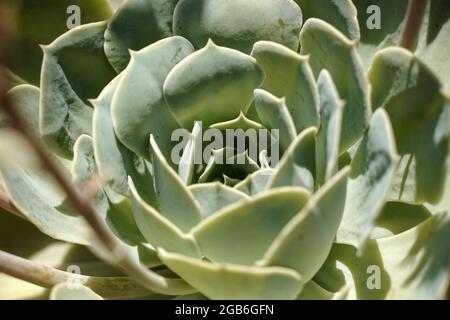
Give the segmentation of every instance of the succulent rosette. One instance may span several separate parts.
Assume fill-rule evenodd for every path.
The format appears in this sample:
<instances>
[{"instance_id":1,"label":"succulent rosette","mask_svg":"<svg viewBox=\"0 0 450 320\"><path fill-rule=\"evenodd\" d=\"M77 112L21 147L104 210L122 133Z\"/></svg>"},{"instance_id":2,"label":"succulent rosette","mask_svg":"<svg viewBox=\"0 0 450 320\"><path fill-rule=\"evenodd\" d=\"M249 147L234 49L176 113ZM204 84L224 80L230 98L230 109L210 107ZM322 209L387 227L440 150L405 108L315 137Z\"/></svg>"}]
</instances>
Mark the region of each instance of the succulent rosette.
<instances>
[{"instance_id":1,"label":"succulent rosette","mask_svg":"<svg viewBox=\"0 0 450 320\"><path fill-rule=\"evenodd\" d=\"M8 94L35 134L50 148L52 158L80 193L91 197L95 211L123 249L113 253L101 247L94 228L76 210L54 178L37 164L20 138L11 129L6 115L1 128L1 185L22 220L2 211L0 217L0 274L0 298L25 298L48 297L59 299L171 298L208 299L432 299L447 298L450 278L450 173L449 169L450 99L450 2L433 0L427 8L415 52L399 47L408 1L286 0L130 0L110 5L102 0L91 4L91 14L106 15L109 20L84 24L68 31L42 47L43 59L39 87L25 82L13 88ZM208 128L219 130L277 130L280 162L272 161L270 147L254 156L247 150L229 150L202 134ZM374 4L380 8L386 25L372 31L367 26L367 7ZM120 265L122 255L128 255L152 280L147 282ZM180 149L172 134L181 128L191 132ZM38 276L28 278L7 264L29 267ZM69 275L77 266L82 283L74 286ZM24 0L23 19L34 19ZM194 162L198 153L207 154L206 161ZM230 153L233 163L219 162ZM173 161L174 150L180 155L179 164ZM83 9L86 1L73 1ZM18 68L17 74L32 83Z\"/></svg>"}]
</instances>

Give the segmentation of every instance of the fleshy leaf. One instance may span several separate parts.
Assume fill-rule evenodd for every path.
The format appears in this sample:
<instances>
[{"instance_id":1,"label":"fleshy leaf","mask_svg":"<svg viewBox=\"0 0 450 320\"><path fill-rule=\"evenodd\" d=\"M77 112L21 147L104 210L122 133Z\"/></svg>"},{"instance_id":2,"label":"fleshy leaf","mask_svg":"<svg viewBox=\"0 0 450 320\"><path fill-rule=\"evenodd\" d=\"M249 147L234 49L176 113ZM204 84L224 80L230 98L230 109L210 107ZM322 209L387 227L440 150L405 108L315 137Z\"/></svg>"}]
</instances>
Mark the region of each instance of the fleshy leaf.
<instances>
[{"instance_id":1,"label":"fleshy leaf","mask_svg":"<svg viewBox=\"0 0 450 320\"><path fill-rule=\"evenodd\" d=\"M229 0L225 2L221 0L180 0L176 7L174 17L174 32L189 39L197 49L203 47L210 38L220 45L239 50L249 54L254 43L260 40L266 40L278 42L296 51L298 50L298 36L302 23L302 14L300 9L293 1L285 0Z\"/></svg>"},{"instance_id":2,"label":"fleshy leaf","mask_svg":"<svg viewBox=\"0 0 450 320\"><path fill-rule=\"evenodd\" d=\"M135 50L139 50L151 44L164 38L172 36L172 17L175 6L178 0L129 0L119 7L114 16L109 22L105 35L105 52L111 64L118 73L127 67L130 58L129 49Z\"/></svg>"},{"instance_id":3,"label":"fleshy leaf","mask_svg":"<svg viewBox=\"0 0 450 320\"><path fill-rule=\"evenodd\" d=\"M266 190L270 179L274 175L276 171L273 169L267 168L263 168L249 175L242 181L236 184L234 188L250 196L254 196Z\"/></svg>"},{"instance_id":4,"label":"fleshy leaf","mask_svg":"<svg viewBox=\"0 0 450 320\"><path fill-rule=\"evenodd\" d=\"M204 171L199 178L199 183L215 181L221 178L225 175L231 178L242 178L259 170L260 168L254 160L250 158L247 151L237 154L235 149L228 147L217 150L212 150L212 154Z\"/></svg>"},{"instance_id":5,"label":"fleshy leaf","mask_svg":"<svg viewBox=\"0 0 450 320\"><path fill-rule=\"evenodd\" d=\"M191 129L196 121L202 121L204 128L216 123L234 119L242 112L246 113L252 100L254 89L260 85L264 77L264 73L257 64L255 59L236 50L217 46L210 40L205 47L191 55L176 66L169 74L164 84L164 94L167 102L177 121L185 128Z\"/></svg>"},{"instance_id":6,"label":"fleshy leaf","mask_svg":"<svg viewBox=\"0 0 450 320\"><path fill-rule=\"evenodd\" d=\"M317 282L328 289L326 283L336 286L342 286L342 272L335 267L345 265L348 269L355 285L352 294L358 299L438 299L444 297L450 280L448 270L450 262L450 222L448 213L444 212L433 216L421 224L396 236L370 241L362 255L358 257L354 248L346 245L335 245L328 259L316 278ZM370 274L374 275L373 271L368 274L369 267L375 270L378 266L380 279L378 290L370 290L368 286Z\"/></svg>"},{"instance_id":7,"label":"fleshy leaf","mask_svg":"<svg viewBox=\"0 0 450 320\"><path fill-rule=\"evenodd\" d=\"M133 52L130 63L123 73L111 106L114 128L118 138L126 147L145 159L149 159L149 138L152 133L166 157L170 157L172 147L171 136L172 132L179 127L168 108L163 95L163 84L167 76L174 66L194 51L192 45L186 40L180 37L171 37L159 41L137 52Z\"/></svg>"},{"instance_id":8,"label":"fleshy leaf","mask_svg":"<svg viewBox=\"0 0 450 320\"><path fill-rule=\"evenodd\" d=\"M341 101L334 83L329 73L324 69L320 74L318 81L318 85L320 97L320 125L317 134L315 155L316 153L316 185L319 187L332 177L338 170L338 162L343 111L345 103Z\"/></svg>"},{"instance_id":9,"label":"fleshy leaf","mask_svg":"<svg viewBox=\"0 0 450 320\"><path fill-rule=\"evenodd\" d=\"M87 245L90 243L92 235L91 230L88 225L82 217L75 217L64 214L56 209L64 200L64 195L56 184L48 175L37 169L33 170L26 170L14 164L8 164L8 166L0 168L2 180L12 202L28 220L38 227L42 232L58 240Z\"/></svg>"},{"instance_id":10,"label":"fleshy leaf","mask_svg":"<svg viewBox=\"0 0 450 320\"><path fill-rule=\"evenodd\" d=\"M98 179L97 174L97 169L94 158L93 142L91 137L82 134L77 140L74 146L74 158L72 164L72 180L74 185L81 194L89 188L89 183ZM98 214L103 218L105 218L108 210L108 201L102 187L95 186L91 188L95 188L99 189L95 193L94 206Z\"/></svg>"},{"instance_id":11,"label":"fleshy leaf","mask_svg":"<svg viewBox=\"0 0 450 320\"><path fill-rule=\"evenodd\" d=\"M247 195L235 189L228 187L221 183L215 182L216 183L200 184L196 184L188 188L202 208L202 217L203 219L211 215L217 211L231 205L244 199L248 199Z\"/></svg>"},{"instance_id":12,"label":"fleshy leaf","mask_svg":"<svg viewBox=\"0 0 450 320\"><path fill-rule=\"evenodd\" d=\"M297 135L295 124L286 104L286 99L281 99L264 90L256 89L254 93L255 104L259 118L264 126L270 129L279 130L279 140L281 148L285 150L288 148Z\"/></svg>"},{"instance_id":13,"label":"fleshy leaf","mask_svg":"<svg viewBox=\"0 0 450 320\"><path fill-rule=\"evenodd\" d=\"M183 182L187 185L191 184L193 178L195 166L195 158L202 150L197 150L198 146L201 146L202 142L202 128L201 123L196 122L193 129L188 141L186 145L183 150L183 153L181 157L180 162L178 166L178 174Z\"/></svg>"},{"instance_id":14,"label":"fleshy leaf","mask_svg":"<svg viewBox=\"0 0 450 320\"><path fill-rule=\"evenodd\" d=\"M301 212L296 215L283 229L272 243L266 253L263 259L258 262L258 265L271 266L280 266L297 270L302 276L305 281L310 281L325 261L330 251L343 214L347 189L347 179L349 171L346 167L328 182L315 194L310 199ZM293 252L301 252L301 255L293 254Z\"/></svg>"},{"instance_id":15,"label":"fleshy leaf","mask_svg":"<svg viewBox=\"0 0 450 320\"><path fill-rule=\"evenodd\" d=\"M18 16L14 19L17 24L17 44L14 51L14 62L13 70L31 84L39 85L42 57L42 52L39 48L39 44L47 44L68 30L68 22L72 22L73 11L68 11L74 4L80 8L81 15L80 19L82 24L86 24L105 20L110 18L112 14L111 10L106 0L74 0L42 1L27 0L23 1L14 1L14 5L18 4ZM84 70L78 69L79 76L83 76ZM93 74L87 74L92 78Z\"/></svg>"},{"instance_id":16,"label":"fleshy leaf","mask_svg":"<svg viewBox=\"0 0 450 320\"><path fill-rule=\"evenodd\" d=\"M387 202L375 222L375 227L371 234L371 239L376 239L385 238L399 234L415 227L431 217L432 214L422 205L416 205L399 202Z\"/></svg>"},{"instance_id":17,"label":"fleshy leaf","mask_svg":"<svg viewBox=\"0 0 450 320\"><path fill-rule=\"evenodd\" d=\"M280 188L242 201L231 207L226 208L209 217L193 229L193 234L203 254L213 262L222 263L232 263L244 265L252 265L261 258L282 229L303 207L309 197L309 193L301 188Z\"/></svg>"},{"instance_id":18,"label":"fleshy leaf","mask_svg":"<svg viewBox=\"0 0 450 320\"><path fill-rule=\"evenodd\" d=\"M356 41L351 41L332 26L327 23L317 19L312 18L307 21L302 29L300 36L302 54L310 54L310 64L316 76L319 75L322 69L327 69L331 75L336 85L339 95L346 103L346 107L343 114L342 134L340 144L340 153L352 146L360 137L368 125L371 114L371 108L369 96L369 84L356 48Z\"/></svg>"},{"instance_id":19,"label":"fleshy leaf","mask_svg":"<svg viewBox=\"0 0 450 320\"><path fill-rule=\"evenodd\" d=\"M205 261L167 252L160 250L159 255L162 261L170 268L203 294L210 299L226 299L247 300L251 299L260 300L292 299L295 298L301 289L303 284L301 276L293 270L276 267L246 267L238 265L226 264L216 265Z\"/></svg>"},{"instance_id":20,"label":"fleshy leaf","mask_svg":"<svg viewBox=\"0 0 450 320\"><path fill-rule=\"evenodd\" d=\"M82 285L78 285L62 283L52 288L50 295L50 300L103 300L103 298L90 289Z\"/></svg>"},{"instance_id":21,"label":"fleshy leaf","mask_svg":"<svg viewBox=\"0 0 450 320\"><path fill-rule=\"evenodd\" d=\"M442 96L441 91L442 87L437 78L431 73L427 67L408 51L400 48L388 48L377 53L369 74L372 86L372 102L375 107L383 107L388 113L392 123L399 153L403 155L413 154L415 160L416 200L437 203L442 197L445 180L446 161L449 150L450 120L449 110L450 104L447 98ZM421 91L420 95L414 94Z\"/></svg>"},{"instance_id":22,"label":"fleshy leaf","mask_svg":"<svg viewBox=\"0 0 450 320\"><path fill-rule=\"evenodd\" d=\"M167 250L191 256L198 257L200 256L198 249L192 236L185 234L176 226L144 201L139 195L134 186L132 181L130 179L130 190L134 216L138 227L147 241L155 248L161 247Z\"/></svg>"},{"instance_id":23,"label":"fleshy leaf","mask_svg":"<svg viewBox=\"0 0 450 320\"><path fill-rule=\"evenodd\" d=\"M318 122L318 109L319 101L316 83L307 57L302 56L295 52L277 43L265 41L259 41L254 46L251 54L257 61L267 75L261 88L278 97L285 97L287 106L298 133L311 126L316 126Z\"/></svg>"},{"instance_id":24,"label":"fleshy leaf","mask_svg":"<svg viewBox=\"0 0 450 320\"><path fill-rule=\"evenodd\" d=\"M336 238L336 242L350 244L356 247L360 250L366 242L385 203L389 189L398 161L398 156L396 152L395 142L389 119L386 113L383 109L379 109L375 113L372 119L368 130L359 146L357 151L351 162L351 170L349 178L347 195L343 217Z\"/></svg>"},{"instance_id":25,"label":"fleshy leaf","mask_svg":"<svg viewBox=\"0 0 450 320\"><path fill-rule=\"evenodd\" d=\"M43 47L44 59L42 66L41 83L40 119L39 125L41 134L59 154L67 158L72 158L73 146L77 138L82 134L91 134L92 108L85 104L86 99L96 97L102 89L116 75L107 61L103 51L103 34L107 23L99 22L80 26L65 33L48 46Z\"/></svg>"},{"instance_id":26,"label":"fleshy leaf","mask_svg":"<svg viewBox=\"0 0 450 320\"><path fill-rule=\"evenodd\" d=\"M155 189L161 214L180 228L183 232L187 232L201 220L201 209L193 196L187 187L179 177L175 171L171 168L162 154L152 134L150 138L150 143L152 152ZM173 200L176 195L176 201Z\"/></svg>"},{"instance_id":27,"label":"fleshy leaf","mask_svg":"<svg viewBox=\"0 0 450 320\"><path fill-rule=\"evenodd\" d=\"M93 125L93 132L94 154L99 176L114 191L125 196L129 196L128 183L128 176L131 176L137 188L146 201L153 205L156 204L155 194L153 186L153 181L145 162L122 144L115 135L111 112L111 105L113 97L122 75L119 75L105 88L97 99L89 101L94 106Z\"/></svg>"},{"instance_id":28,"label":"fleshy leaf","mask_svg":"<svg viewBox=\"0 0 450 320\"><path fill-rule=\"evenodd\" d=\"M313 193L314 188L315 166L315 142L317 129L313 127L304 131L298 136L297 136L283 156L275 173L268 182L268 189L286 186L296 186L303 187Z\"/></svg>"},{"instance_id":29,"label":"fleshy leaf","mask_svg":"<svg viewBox=\"0 0 450 320\"><path fill-rule=\"evenodd\" d=\"M293 0L301 7L305 21L310 18L318 18L327 22L332 25L350 39L360 39L360 32L357 17L357 11L351 0Z\"/></svg>"}]
</instances>

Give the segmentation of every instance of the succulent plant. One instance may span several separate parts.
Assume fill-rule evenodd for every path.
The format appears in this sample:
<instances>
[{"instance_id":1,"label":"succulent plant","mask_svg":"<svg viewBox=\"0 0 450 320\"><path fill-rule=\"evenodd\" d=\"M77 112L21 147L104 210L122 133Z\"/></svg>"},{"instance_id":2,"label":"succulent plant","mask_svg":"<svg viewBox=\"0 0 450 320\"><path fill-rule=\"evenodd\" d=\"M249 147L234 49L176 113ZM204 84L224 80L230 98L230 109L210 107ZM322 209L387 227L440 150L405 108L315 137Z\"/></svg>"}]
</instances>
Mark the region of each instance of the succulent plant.
<instances>
[{"instance_id":1,"label":"succulent plant","mask_svg":"<svg viewBox=\"0 0 450 320\"><path fill-rule=\"evenodd\" d=\"M48 45L42 46L43 58L39 87L24 83L9 90L8 96L32 133L52 151L47 156L80 195L92 202L96 217L86 220L61 182L38 163L33 150L14 129L14 121L4 112L0 122L0 188L4 188L0 221L0 294L0 298L107 299L431 299L448 298L450 275L450 173L449 169L450 101L450 3L446 0L431 0L419 31L405 36L408 1L377 0L130 0L115 3L115 13L106 21L88 23L67 31ZM257 155L219 147L207 149L203 132L210 127L224 133L229 129L277 129L281 159L278 164L268 156L276 151L270 147ZM383 28L369 31L367 8L375 4L382 10ZM175 164L173 131L182 128L191 132L179 151L182 160ZM97 1L92 9L100 16L109 10L105 1ZM206 163L193 161L200 150L209 152ZM235 163L219 162L229 151ZM406 40L411 44L406 49L397 45ZM18 67L17 75L27 78ZM33 19L32 12L22 18Z\"/></svg>"}]
</instances>

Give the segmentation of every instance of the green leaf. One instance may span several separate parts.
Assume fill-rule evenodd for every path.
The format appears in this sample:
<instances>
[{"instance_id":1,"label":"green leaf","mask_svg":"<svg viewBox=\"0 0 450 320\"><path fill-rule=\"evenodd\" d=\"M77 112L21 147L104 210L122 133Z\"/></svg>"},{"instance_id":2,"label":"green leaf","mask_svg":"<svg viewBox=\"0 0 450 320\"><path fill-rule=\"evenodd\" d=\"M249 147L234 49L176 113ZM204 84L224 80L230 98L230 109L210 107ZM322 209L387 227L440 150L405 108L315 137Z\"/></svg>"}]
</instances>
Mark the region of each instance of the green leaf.
<instances>
[{"instance_id":1,"label":"green leaf","mask_svg":"<svg viewBox=\"0 0 450 320\"><path fill-rule=\"evenodd\" d=\"M339 292L331 292L325 289L312 280L305 284L302 290L296 300L340 300L347 295L348 288L345 285Z\"/></svg>"},{"instance_id":2,"label":"green leaf","mask_svg":"<svg viewBox=\"0 0 450 320\"><path fill-rule=\"evenodd\" d=\"M149 205L140 197L131 180L129 181L134 215L138 227L147 241L155 248L161 247L165 249L191 256L198 257L200 256L197 246L192 236L185 234L174 224Z\"/></svg>"},{"instance_id":3,"label":"green leaf","mask_svg":"<svg viewBox=\"0 0 450 320\"><path fill-rule=\"evenodd\" d=\"M375 222L375 227L371 235L371 239L376 239L385 238L399 234L415 227L431 217L432 214L422 205L416 205L399 202L387 202L380 213Z\"/></svg>"},{"instance_id":4,"label":"green leaf","mask_svg":"<svg viewBox=\"0 0 450 320\"><path fill-rule=\"evenodd\" d=\"M399 43L404 24L403 23L406 13L408 5L408 1L374 0L358 0L353 2L357 9L358 14L357 18L360 26L361 36L358 46L358 50L364 63L365 70L368 70L372 63L373 57L378 51L391 46L397 46ZM379 28L374 28L373 24L380 21Z\"/></svg>"},{"instance_id":5,"label":"green leaf","mask_svg":"<svg viewBox=\"0 0 450 320\"><path fill-rule=\"evenodd\" d=\"M164 94L167 102L177 121L185 128L191 129L196 121L202 121L205 127L216 123L234 119L242 112L246 113L253 98L253 90L261 84L264 78L264 74L254 58L232 49L217 46L210 40L205 47L191 55L176 66L169 74L164 84Z\"/></svg>"},{"instance_id":6,"label":"green leaf","mask_svg":"<svg viewBox=\"0 0 450 320\"><path fill-rule=\"evenodd\" d=\"M229 0L225 2L218 0L180 0L176 7L174 15L174 30L176 34L181 35L189 39L197 49L203 47L210 38L219 45L239 50L246 53L250 52L254 43L260 40L275 41L297 51L299 42L298 37L302 23L302 16L300 8L292 1L286 0Z\"/></svg>"},{"instance_id":7,"label":"green leaf","mask_svg":"<svg viewBox=\"0 0 450 320\"><path fill-rule=\"evenodd\" d=\"M403 155L413 154L415 159L416 201L425 201L435 204L441 199L445 181L446 161L449 150L450 120L449 109L450 104L447 98L443 97L441 93L442 87L438 80L423 63L408 51L400 48L391 48L380 51L375 57L369 76L372 86L372 102L375 107L384 107L392 122L399 153ZM416 92L422 92L418 96Z\"/></svg>"},{"instance_id":8,"label":"green leaf","mask_svg":"<svg viewBox=\"0 0 450 320\"><path fill-rule=\"evenodd\" d=\"M44 47L44 60L42 65L41 86L40 117L40 130L41 134L59 154L67 158L71 158L73 146L77 138L82 134L91 134L92 118L92 109L85 104L86 99L96 97L103 88L115 75L107 62L103 52L103 34L107 24L103 22L80 26L71 30L58 38L48 46Z\"/></svg>"},{"instance_id":9,"label":"green leaf","mask_svg":"<svg viewBox=\"0 0 450 320\"><path fill-rule=\"evenodd\" d=\"M350 39L360 39L360 32L357 17L357 11L351 0L293 0L301 7L305 22L308 18L318 18L332 25Z\"/></svg>"},{"instance_id":10,"label":"green leaf","mask_svg":"<svg viewBox=\"0 0 450 320\"><path fill-rule=\"evenodd\" d=\"M103 298L87 287L80 285L75 286L65 283L61 283L52 288L50 295L50 300L103 300Z\"/></svg>"},{"instance_id":11,"label":"green leaf","mask_svg":"<svg viewBox=\"0 0 450 320\"><path fill-rule=\"evenodd\" d=\"M71 20L72 15L68 13L68 9L71 5L75 5L79 7L81 12L81 23L84 24L105 20L110 18L112 14L111 10L106 0L69 0L47 1L23 0L22 2L14 1L14 5L18 3L18 15L15 21L17 22L17 46L15 46L15 52L13 69L15 73L22 77L32 84L39 85L42 57L42 52L39 47L40 44L47 44L68 30L67 22ZM79 76L83 76L83 70L78 69ZM90 77L96 76L93 74L86 74Z\"/></svg>"},{"instance_id":12,"label":"green leaf","mask_svg":"<svg viewBox=\"0 0 450 320\"><path fill-rule=\"evenodd\" d=\"M256 195L266 190L270 179L274 175L276 171L273 169L267 168L263 168L249 175L243 180L235 185L234 188L250 196Z\"/></svg>"},{"instance_id":13,"label":"green leaf","mask_svg":"<svg viewBox=\"0 0 450 320\"><path fill-rule=\"evenodd\" d=\"M129 196L128 181L128 176L131 176L137 188L146 201L153 205L156 204L155 193L153 187L153 180L146 165L145 161L137 156L120 142L115 135L111 112L111 106L113 97L122 75L119 75L105 88L97 99L89 101L94 106L93 123L93 139L95 160L99 175L104 182L116 192L125 196Z\"/></svg>"},{"instance_id":14,"label":"green leaf","mask_svg":"<svg viewBox=\"0 0 450 320\"><path fill-rule=\"evenodd\" d=\"M155 0L151 1L145 0L129 0L119 7L114 16L108 23L108 27L105 33L105 52L111 64L118 73L125 69L130 59L129 49L135 50L139 50L151 44L164 38L172 36L172 17L175 6L178 0Z\"/></svg>"},{"instance_id":15,"label":"green leaf","mask_svg":"<svg viewBox=\"0 0 450 320\"><path fill-rule=\"evenodd\" d=\"M399 201L411 204L419 204L422 202L416 200L417 189L416 184L416 177L415 179L416 171L416 162L413 155L405 155L401 157L399 163L392 180L390 189L388 195L387 200L392 201Z\"/></svg>"},{"instance_id":16,"label":"green leaf","mask_svg":"<svg viewBox=\"0 0 450 320\"><path fill-rule=\"evenodd\" d=\"M314 190L315 164L315 142L317 129L313 127L304 131L298 136L297 136L283 156L275 173L270 179L268 183L268 189L286 186L294 186L303 187L312 193Z\"/></svg>"},{"instance_id":17,"label":"green leaf","mask_svg":"<svg viewBox=\"0 0 450 320\"><path fill-rule=\"evenodd\" d=\"M28 220L38 227L43 233L53 238L63 241L86 245L90 244L93 235L91 229L82 217L75 217L64 214L56 209L64 200L65 196L56 183L48 174L37 169L30 169L26 170L14 164L11 164L6 167L0 167L0 175L12 202Z\"/></svg>"},{"instance_id":18,"label":"green leaf","mask_svg":"<svg viewBox=\"0 0 450 320\"><path fill-rule=\"evenodd\" d=\"M152 152L155 189L161 214L180 228L183 232L187 232L201 220L201 210L199 205L187 187L179 177L175 171L171 168L162 154L152 134L150 142ZM176 201L174 201L174 195L176 195Z\"/></svg>"},{"instance_id":19,"label":"green leaf","mask_svg":"<svg viewBox=\"0 0 450 320\"><path fill-rule=\"evenodd\" d=\"M152 133L166 157L170 157L172 148L171 135L173 131L179 127L168 108L163 95L163 84L170 70L178 63L194 51L191 45L187 40L180 37L171 37L159 41L137 52L133 52L130 64L124 71L113 99L111 108L114 127L117 137L126 147L145 159L149 159L149 138Z\"/></svg>"},{"instance_id":20,"label":"green leaf","mask_svg":"<svg viewBox=\"0 0 450 320\"><path fill-rule=\"evenodd\" d=\"M254 100L258 115L263 125L268 128L271 129L279 130L279 140L281 148L285 150L288 148L297 135L295 125L287 106L285 98L280 99L274 96L265 90L257 89L254 92Z\"/></svg>"},{"instance_id":21,"label":"green leaf","mask_svg":"<svg viewBox=\"0 0 450 320\"><path fill-rule=\"evenodd\" d=\"M237 154L235 148L226 147L218 150L212 150L212 154L204 171L200 177L198 182L201 183L209 182L219 180L225 176L239 179L243 178L259 170L260 168L254 160L250 158L247 151Z\"/></svg>"},{"instance_id":22,"label":"green leaf","mask_svg":"<svg viewBox=\"0 0 450 320\"><path fill-rule=\"evenodd\" d=\"M372 119L368 130L359 146L357 151L351 162L351 170L349 178L347 195L343 217L336 238L336 242L354 245L359 251L364 246L386 201L389 189L399 158L396 151L394 136L387 113L382 109L378 109L375 113Z\"/></svg>"},{"instance_id":23,"label":"green leaf","mask_svg":"<svg viewBox=\"0 0 450 320\"><path fill-rule=\"evenodd\" d=\"M358 256L355 248L345 245L335 245L328 259L316 278L317 282L326 288L331 289L325 283L335 286L343 286L342 265L349 271L348 278L355 284L350 293L357 299L400 299L404 300L415 299L438 299L444 297L450 280L449 270L450 260L450 223L448 211L433 216L419 225L396 236L370 241L362 255ZM367 285L369 276L375 273L368 273L369 267L379 267L380 285L380 290L370 290Z\"/></svg>"},{"instance_id":24,"label":"green leaf","mask_svg":"<svg viewBox=\"0 0 450 320\"><path fill-rule=\"evenodd\" d=\"M97 213L103 218L105 218L108 210L108 201L101 185L97 187L93 181L100 184L101 183L98 179L97 174L97 169L94 158L93 142L91 137L82 134L77 140L74 146L74 158L72 164L72 181L74 185L80 193L86 192L90 187L90 189L97 188L98 190L88 190L90 192L95 191L94 206ZM86 195L87 196L93 196L91 195Z\"/></svg>"},{"instance_id":25,"label":"green leaf","mask_svg":"<svg viewBox=\"0 0 450 320\"><path fill-rule=\"evenodd\" d=\"M178 174L183 182L187 185L191 184L194 174L196 155L200 154L202 150L197 150L198 146L201 146L202 142L202 128L201 123L196 122L193 129L188 141L186 145L183 150L183 153L181 157L180 162L178 166Z\"/></svg>"},{"instance_id":26,"label":"green leaf","mask_svg":"<svg viewBox=\"0 0 450 320\"><path fill-rule=\"evenodd\" d=\"M217 211L245 199L249 199L247 195L235 189L228 187L221 183L215 182L216 183L200 184L196 184L189 187L190 192L191 192L201 207L202 211L202 217L203 219L213 214Z\"/></svg>"},{"instance_id":27,"label":"green leaf","mask_svg":"<svg viewBox=\"0 0 450 320\"><path fill-rule=\"evenodd\" d=\"M348 168L344 169L323 186L318 192L311 197L303 209L284 227L276 238L271 244L264 256L258 263L258 265L267 266L280 266L296 270L302 275L302 279L307 282L311 279L320 268L325 261L331 249L336 234L343 215L347 188L347 179L349 172ZM298 252L302 254L293 254L293 252Z\"/></svg>"},{"instance_id":28,"label":"green leaf","mask_svg":"<svg viewBox=\"0 0 450 320\"><path fill-rule=\"evenodd\" d=\"M237 265L227 264L216 265L205 261L167 252L160 250L159 255L161 259L165 264L208 298L217 300L224 299L249 300L259 300L294 299L300 291L303 284L302 279L299 274L292 270L278 267L246 267Z\"/></svg>"},{"instance_id":29,"label":"green leaf","mask_svg":"<svg viewBox=\"0 0 450 320\"><path fill-rule=\"evenodd\" d=\"M278 97L285 97L288 110L295 124L298 133L306 128L317 125L318 121L318 111L319 99L315 80L307 58L277 43L265 41L259 41L254 46L251 54L257 61L267 75L261 88L267 91Z\"/></svg>"},{"instance_id":30,"label":"green leaf","mask_svg":"<svg viewBox=\"0 0 450 320\"><path fill-rule=\"evenodd\" d=\"M242 201L230 207L225 208L204 220L191 231L198 244L202 253L213 262L224 263L232 263L244 265L251 265L261 258L282 229L303 207L308 200L310 194L302 188L279 188Z\"/></svg>"},{"instance_id":31,"label":"green leaf","mask_svg":"<svg viewBox=\"0 0 450 320\"><path fill-rule=\"evenodd\" d=\"M444 94L450 97L450 64L447 53L450 48L450 6L448 1L434 0L431 3L431 15L428 33L428 40L432 41L420 55L424 62L439 79L443 87Z\"/></svg>"},{"instance_id":32,"label":"green leaf","mask_svg":"<svg viewBox=\"0 0 450 320\"><path fill-rule=\"evenodd\" d=\"M316 184L319 188L338 171L338 165L339 151L342 123L343 112L345 104L339 97L336 87L328 71L324 70L319 75L318 84L320 99L320 125L317 134L315 155L316 153Z\"/></svg>"},{"instance_id":33,"label":"green leaf","mask_svg":"<svg viewBox=\"0 0 450 320\"><path fill-rule=\"evenodd\" d=\"M317 19L312 18L307 21L302 29L300 36L302 54L310 54L310 64L316 76L319 75L322 69L327 69L331 75L336 85L339 95L346 103L346 107L343 114L342 134L340 144L340 154L351 146L361 137L369 122L371 114L371 106L369 96L369 85L358 53L356 49L356 41L351 41L332 26L327 23Z\"/></svg>"}]
</instances>

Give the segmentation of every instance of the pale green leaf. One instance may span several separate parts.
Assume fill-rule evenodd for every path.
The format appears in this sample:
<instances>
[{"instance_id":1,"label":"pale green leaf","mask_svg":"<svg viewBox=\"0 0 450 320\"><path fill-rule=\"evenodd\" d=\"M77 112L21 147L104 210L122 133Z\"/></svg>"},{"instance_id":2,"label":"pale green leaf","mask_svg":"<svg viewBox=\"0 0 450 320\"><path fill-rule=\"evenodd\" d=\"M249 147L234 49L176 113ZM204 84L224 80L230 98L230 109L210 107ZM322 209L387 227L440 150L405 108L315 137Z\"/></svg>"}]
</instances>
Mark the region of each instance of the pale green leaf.
<instances>
[{"instance_id":1,"label":"pale green leaf","mask_svg":"<svg viewBox=\"0 0 450 320\"><path fill-rule=\"evenodd\" d=\"M218 300L223 299L250 300L263 300L294 299L301 289L303 284L301 276L293 270L276 267L246 267L238 265L228 264L216 265L205 261L160 250L159 255L162 261L170 268L184 279L201 293L210 299Z\"/></svg>"},{"instance_id":2,"label":"pale green leaf","mask_svg":"<svg viewBox=\"0 0 450 320\"><path fill-rule=\"evenodd\" d=\"M50 295L50 300L103 300L103 298L87 287L80 285L73 285L65 283L61 283L52 288Z\"/></svg>"},{"instance_id":3,"label":"pale green leaf","mask_svg":"<svg viewBox=\"0 0 450 320\"><path fill-rule=\"evenodd\" d=\"M302 16L300 8L293 1L287 0L228 0L224 2L220 0L180 0L176 7L174 15L174 32L185 37L191 41L197 49L203 47L210 38L219 45L239 50L246 53L250 52L254 43L260 40L275 41L297 51L299 42L298 37L302 23Z\"/></svg>"},{"instance_id":4,"label":"pale green leaf","mask_svg":"<svg viewBox=\"0 0 450 320\"><path fill-rule=\"evenodd\" d=\"M347 191L347 178L350 170L347 168L342 170L334 177L330 180L315 194L310 199L303 209L284 227L276 238L271 244L264 256L258 263L258 265L271 266L280 266L296 270L301 274L304 281L310 281L325 261L331 249L336 234L343 215L346 195ZM296 252L300 254L292 254Z\"/></svg>"},{"instance_id":5,"label":"pale green leaf","mask_svg":"<svg viewBox=\"0 0 450 320\"><path fill-rule=\"evenodd\" d=\"M301 188L279 188L242 201L230 207L225 208L204 220L191 231L203 254L213 262L242 264L251 265L263 257L266 251L283 228L303 207L309 197L309 193Z\"/></svg>"}]
</instances>

